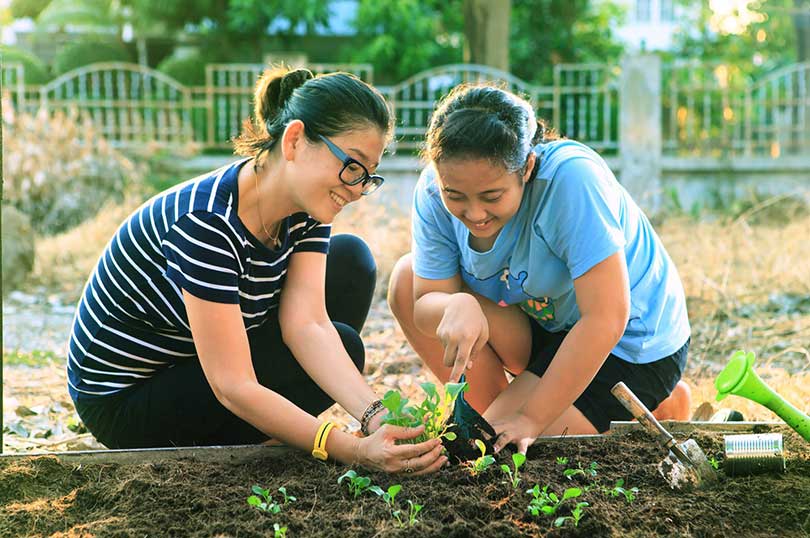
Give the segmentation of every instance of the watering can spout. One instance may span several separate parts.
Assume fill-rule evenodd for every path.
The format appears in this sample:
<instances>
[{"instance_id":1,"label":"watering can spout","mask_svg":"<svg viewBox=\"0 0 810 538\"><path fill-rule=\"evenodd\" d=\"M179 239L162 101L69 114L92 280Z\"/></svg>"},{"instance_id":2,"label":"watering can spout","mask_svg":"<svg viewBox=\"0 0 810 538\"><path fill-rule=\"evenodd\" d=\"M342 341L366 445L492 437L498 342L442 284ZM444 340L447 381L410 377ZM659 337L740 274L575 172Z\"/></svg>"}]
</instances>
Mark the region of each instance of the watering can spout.
<instances>
[{"instance_id":1,"label":"watering can spout","mask_svg":"<svg viewBox=\"0 0 810 538\"><path fill-rule=\"evenodd\" d=\"M757 374L753 367L756 355L752 352L735 351L728 363L715 380L715 386L718 392L717 398L718 402L730 394L747 398L773 411L801 436L806 440L810 442L810 417L789 403L765 383Z\"/></svg>"}]
</instances>

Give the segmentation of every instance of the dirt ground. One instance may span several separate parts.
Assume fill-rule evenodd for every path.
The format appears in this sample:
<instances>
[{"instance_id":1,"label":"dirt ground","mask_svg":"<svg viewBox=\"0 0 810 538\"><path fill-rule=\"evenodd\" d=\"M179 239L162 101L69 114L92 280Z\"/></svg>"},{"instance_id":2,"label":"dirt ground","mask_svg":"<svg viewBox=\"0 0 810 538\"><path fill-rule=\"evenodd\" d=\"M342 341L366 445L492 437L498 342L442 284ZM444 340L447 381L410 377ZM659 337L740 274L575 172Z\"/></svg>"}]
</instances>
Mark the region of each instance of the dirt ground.
<instances>
[{"instance_id":1,"label":"dirt ground","mask_svg":"<svg viewBox=\"0 0 810 538\"><path fill-rule=\"evenodd\" d=\"M664 453L651 436L642 431L595 438L550 441L533 446L521 471L521 486L514 491L496 465L474 478L463 467L453 466L428 477L408 478L356 470L384 488L397 483L403 485L395 504L407 513L407 499L423 505L416 525L398 528L387 505L377 495L367 492L354 499L337 479L347 468L335 464L318 462L301 453L269 448L257 458L239 464L185 460L130 464L60 462L56 456L0 458L0 537L32 536L76 537L213 536L229 537L274 536L273 523L288 527L288 536L406 536L410 537L515 536L571 536L810 537L810 444L787 428L775 430L784 434L787 473L730 477L723 472L723 434L696 432L692 435L708 455L720 460L719 483L690 491L672 491L657 473L655 464ZM525 492L536 484L560 495L571 486L585 490L580 498L565 500L554 517L531 515L527 510L531 496ZM284 506L278 515L260 512L245 502L255 483L275 493L281 485L298 500ZM620 478L638 491L633 502L604 493ZM577 528L568 519L560 529L554 526L556 516L569 516L576 500L588 502ZM565 478L563 472L566 468L588 467L596 461L596 476ZM568 457L567 465L559 464L557 457Z\"/></svg>"}]
</instances>

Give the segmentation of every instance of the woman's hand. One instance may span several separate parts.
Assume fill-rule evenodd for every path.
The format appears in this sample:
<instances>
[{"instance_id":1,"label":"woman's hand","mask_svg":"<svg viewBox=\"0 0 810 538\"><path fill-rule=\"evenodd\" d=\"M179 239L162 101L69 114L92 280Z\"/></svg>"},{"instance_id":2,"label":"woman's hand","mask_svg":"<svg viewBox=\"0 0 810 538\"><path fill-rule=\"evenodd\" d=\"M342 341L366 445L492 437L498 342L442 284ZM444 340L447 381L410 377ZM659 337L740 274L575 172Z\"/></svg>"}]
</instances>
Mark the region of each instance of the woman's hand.
<instances>
[{"instance_id":1,"label":"woman's hand","mask_svg":"<svg viewBox=\"0 0 810 538\"><path fill-rule=\"evenodd\" d=\"M497 453L509 444L514 442L517 446L518 452L525 455L530 444L532 444L540 432L538 427L531 418L519 411L500 420L495 420L490 423L498 435L493 444L495 453Z\"/></svg>"},{"instance_id":2,"label":"woman's hand","mask_svg":"<svg viewBox=\"0 0 810 538\"><path fill-rule=\"evenodd\" d=\"M358 463L371 469L384 471L390 473L406 473L416 475L428 474L439 470L447 461L447 457L442 455L442 444L440 439L429 440L418 444L397 444L397 441L413 439L422 434L424 430L424 425L414 428L410 428L388 425L384 425L368 437L359 439L358 448Z\"/></svg>"},{"instance_id":3,"label":"woman's hand","mask_svg":"<svg viewBox=\"0 0 810 538\"><path fill-rule=\"evenodd\" d=\"M476 298L466 293L455 293L445 308L444 314L436 330L436 335L442 343L445 349L443 361L446 367L453 366L448 382L457 382L466 368L471 368L476 353L486 345L489 339L489 330L487 320Z\"/></svg>"}]
</instances>

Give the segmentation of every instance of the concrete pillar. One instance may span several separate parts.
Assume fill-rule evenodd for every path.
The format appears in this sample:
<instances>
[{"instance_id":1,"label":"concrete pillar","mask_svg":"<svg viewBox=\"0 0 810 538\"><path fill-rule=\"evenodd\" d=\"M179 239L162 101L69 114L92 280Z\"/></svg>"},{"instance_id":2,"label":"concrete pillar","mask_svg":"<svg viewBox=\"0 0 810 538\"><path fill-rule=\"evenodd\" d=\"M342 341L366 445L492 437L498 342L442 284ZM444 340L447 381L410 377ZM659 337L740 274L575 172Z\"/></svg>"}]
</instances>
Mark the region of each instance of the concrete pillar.
<instances>
[{"instance_id":1,"label":"concrete pillar","mask_svg":"<svg viewBox=\"0 0 810 538\"><path fill-rule=\"evenodd\" d=\"M620 180L639 205L652 215L660 209L662 195L661 178L662 133L661 71L661 61L659 56L651 54L632 55L622 59L619 92L619 138Z\"/></svg>"}]
</instances>

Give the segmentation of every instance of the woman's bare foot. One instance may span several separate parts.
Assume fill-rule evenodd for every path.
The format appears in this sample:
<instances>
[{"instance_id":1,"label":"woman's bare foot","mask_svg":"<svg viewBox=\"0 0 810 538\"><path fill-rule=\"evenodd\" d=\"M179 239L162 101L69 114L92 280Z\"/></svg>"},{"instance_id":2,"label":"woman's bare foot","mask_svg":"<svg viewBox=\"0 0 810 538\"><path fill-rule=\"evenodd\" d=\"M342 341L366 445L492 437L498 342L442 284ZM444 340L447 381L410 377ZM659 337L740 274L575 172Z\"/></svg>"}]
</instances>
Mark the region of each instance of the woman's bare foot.
<instances>
[{"instance_id":1,"label":"woman's bare foot","mask_svg":"<svg viewBox=\"0 0 810 538\"><path fill-rule=\"evenodd\" d=\"M688 384L684 381L680 380L668 398L667 398L653 411L653 415L659 420L669 420L686 421L690 419L691 399L691 390Z\"/></svg>"}]
</instances>

